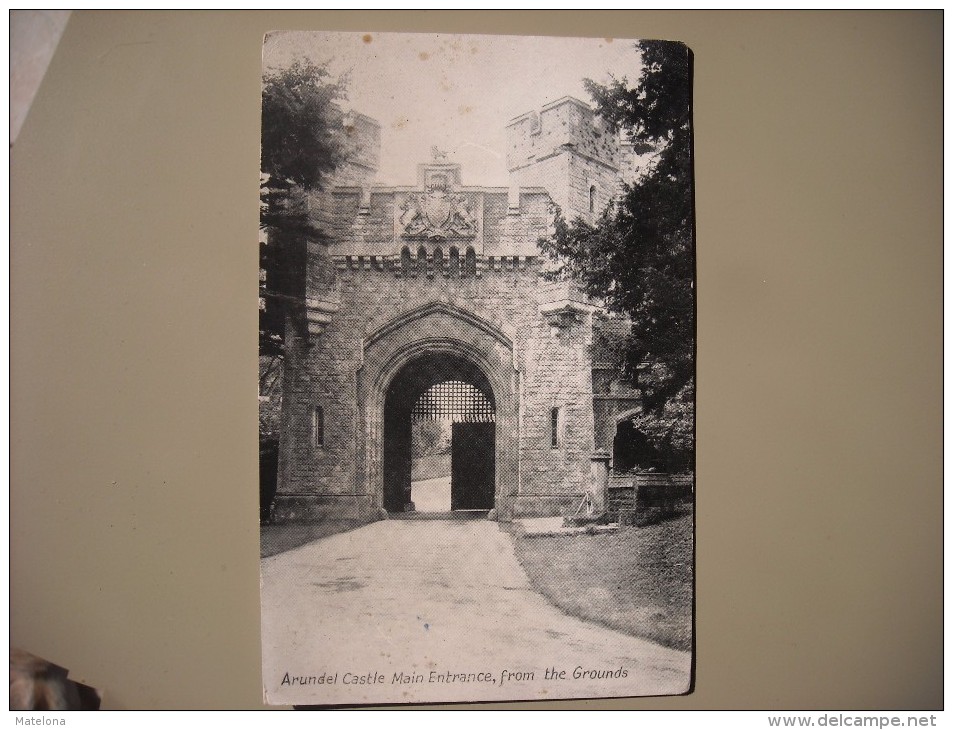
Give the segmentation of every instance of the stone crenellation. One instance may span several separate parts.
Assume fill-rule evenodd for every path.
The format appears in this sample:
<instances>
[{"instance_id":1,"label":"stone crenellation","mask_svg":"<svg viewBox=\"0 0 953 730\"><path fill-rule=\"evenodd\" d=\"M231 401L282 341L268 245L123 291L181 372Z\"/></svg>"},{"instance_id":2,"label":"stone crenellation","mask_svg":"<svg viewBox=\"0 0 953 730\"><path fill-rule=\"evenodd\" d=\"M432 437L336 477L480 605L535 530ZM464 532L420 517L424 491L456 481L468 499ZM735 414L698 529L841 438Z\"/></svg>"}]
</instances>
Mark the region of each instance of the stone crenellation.
<instances>
[{"instance_id":1,"label":"stone crenellation","mask_svg":"<svg viewBox=\"0 0 953 730\"><path fill-rule=\"evenodd\" d=\"M374 271L390 273L397 277L414 278L420 276L428 277L441 276L454 279L465 279L471 277L480 277L485 273L494 273L527 269L537 263L540 257L515 255L492 256L476 255L471 247L461 250L454 246L445 249L439 246L428 248L420 245L414 252L406 245L400 255L386 256L366 255L334 255L331 260L340 272L357 271Z\"/></svg>"}]
</instances>

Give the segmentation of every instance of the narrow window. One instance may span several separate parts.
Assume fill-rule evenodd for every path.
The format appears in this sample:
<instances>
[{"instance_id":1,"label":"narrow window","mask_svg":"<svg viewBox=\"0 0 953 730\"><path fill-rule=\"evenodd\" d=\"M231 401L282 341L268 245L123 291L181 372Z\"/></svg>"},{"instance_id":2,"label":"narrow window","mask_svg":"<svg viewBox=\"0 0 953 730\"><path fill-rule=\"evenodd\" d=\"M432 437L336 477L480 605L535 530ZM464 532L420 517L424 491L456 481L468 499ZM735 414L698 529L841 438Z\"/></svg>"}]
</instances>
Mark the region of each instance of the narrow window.
<instances>
[{"instance_id":1,"label":"narrow window","mask_svg":"<svg viewBox=\"0 0 953 730\"><path fill-rule=\"evenodd\" d=\"M312 411L312 420L311 424L312 436L312 443L315 448L324 448L324 415L322 406L315 406Z\"/></svg>"},{"instance_id":2,"label":"narrow window","mask_svg":"<svg viewBox=\"0 0 953 730\"><path fill-rule=\"evenodd\" d=\"M540 134L541 130L541 119L539 114L533 111L530 116L530 134L535 135Z\"/></svg>"},{"instance_id":3,"label":"narrow window","mask_svg":"<svg viewBox=\"0 0 953 730\"><path fill-rule=\"evenodd\" d=\"M551 448L555 449L560 447L561 443L560 432L561 409L557 407L551 409Z\"/></svg>"},{"instance_id":4,"label":"narrow window","mask_svg":"<svg viewBox=\"0 0 953 730\"><path fill-rule=\"evenodd\" d=\"M596 202L596 185L590 185L589 190L589 212L595 212Z\"/></svg>"}]
</instances>

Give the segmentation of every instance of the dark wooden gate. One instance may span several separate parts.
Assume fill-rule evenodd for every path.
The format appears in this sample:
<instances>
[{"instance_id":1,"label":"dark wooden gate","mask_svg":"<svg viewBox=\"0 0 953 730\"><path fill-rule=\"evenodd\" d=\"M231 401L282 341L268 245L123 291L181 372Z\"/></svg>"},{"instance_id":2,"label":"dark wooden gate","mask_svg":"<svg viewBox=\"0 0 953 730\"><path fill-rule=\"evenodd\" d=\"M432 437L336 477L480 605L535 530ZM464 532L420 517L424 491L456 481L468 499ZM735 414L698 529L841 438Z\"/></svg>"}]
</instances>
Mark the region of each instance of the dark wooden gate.
<instances>
[{"instance_id":1,"label":"dark wooden gate","mask_svg":"<svg viewBox=\"0 0 953 730\"><path fill-rule=\"evenodd\" d=\"M412 470L411 449L412 428L409 414L396 407L385 409L383 448L383 464L384 484L383 507L390 512L403 512L410 499Z\"/></svg>"},{"instance_id":2,"label":"dark wooden gate","mask_svg":"<svg viewBox=\"0 0 953 730\"><path fill-rule=\"evenodd\" d=\"M494 508L495 478L495 422L475 423L460 422L452 424L451 471L451 510L466 509L488 510Z\"/></svg>"}]
</instances>

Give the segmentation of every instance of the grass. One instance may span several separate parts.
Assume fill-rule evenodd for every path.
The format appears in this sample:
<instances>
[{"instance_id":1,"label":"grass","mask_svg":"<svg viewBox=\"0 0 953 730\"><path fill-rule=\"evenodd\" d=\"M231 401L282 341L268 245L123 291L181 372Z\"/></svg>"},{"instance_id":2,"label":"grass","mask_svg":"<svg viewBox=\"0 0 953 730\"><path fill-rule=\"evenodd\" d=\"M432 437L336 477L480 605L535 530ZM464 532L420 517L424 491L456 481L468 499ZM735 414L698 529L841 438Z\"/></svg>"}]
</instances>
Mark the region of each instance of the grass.
<instances>
[{"instance_id":1,"label":"grass","mask_svg":"<svg viewBox=\"0 0 953 730\"><path fill-rule=\"evenodd\" d=\"M611 534L549 537L514 537L517 556L534 586L553 603L571 615L681 650L690 650L692 645L693 583L693 514L683 512L675 517L655 525L639 528L623 528Z\"/></svg>"}]
</instances>

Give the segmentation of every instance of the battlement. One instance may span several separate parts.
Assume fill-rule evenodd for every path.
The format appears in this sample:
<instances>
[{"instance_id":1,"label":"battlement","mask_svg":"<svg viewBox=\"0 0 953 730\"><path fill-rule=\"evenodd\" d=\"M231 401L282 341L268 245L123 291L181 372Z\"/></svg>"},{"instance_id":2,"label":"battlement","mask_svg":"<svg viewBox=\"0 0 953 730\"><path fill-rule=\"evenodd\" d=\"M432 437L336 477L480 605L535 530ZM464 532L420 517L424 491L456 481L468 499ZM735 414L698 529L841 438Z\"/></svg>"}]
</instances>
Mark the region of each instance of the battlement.
<instances>
[{"instance_id":1,"label":"battlement","mask_svg":"<svg viewBox=\"0 0 953 730\"><path fill-rule=\"evenodd\" d=\"M459 175L458 166L429 164L420 166L426 187L339 186L315 201L316 223L330 236L329 250L336 255L396 255L406 246L415 252L421 247L441 246L445 251L454 245L462 251L471 246L479 255L536 255L538 238L547 235L552 218L548 191L537 187L508 188L456 186Z\"/></svg>"},{"instance_id":2,"label":"battlement","mask_svg":"<svg viewBox=\"0 0 953 730\"><path fill-rule=\"evenodd\" d=\"M511 120L506 127L507 141L507 167L511 172L563 153L572 152L598 162L615 170L619 170L621 159L621 147L618 134L609 128L586 103L568 96L546 104L540 109L525 113Z\"/></svg>"},{"instance_id":3,"label":"battlement","mask_svg":"<svg viewBox=\"0 0 953 730\"><path fill-rule=\"evenodd\" d=\"M354 148L347 162L339 167L328 190L312 196L311 209L316 226L330 235L329 249L335 255L396 256L406 244L413 253L422 245L458 246L461 252L470 246L478 256L536 255L538 239L550 233L553 202L567 219L594 220L618 194L621 181L634 170L637 159L631 147L585 103L572 97L564 97L512 119L507 126L507 162L512 180L508 188L464 187L462 167L434 145L431 160L418 165L416 186L384 186L374 182L380 159L381 125L373 118L354 112L345 115L344 124Z\"/></svg>"},{"instance_id":4,"label":"battlement","mask_svg":"<svg viewBox=\"0 0 953 730\"><path fill-rule=\"evenodd\" d=\"M389 273L398 278L411 278L432 279L436 278L455 279L481 278L485 274L501 274L525 270L539 271L541 259L535 255L489 255L477 254L471 245L462 249L452 245L446 248L436 245L427 246L421 245L414 253L406 245L399 255L334 255L332 259L338 272L376 272Z\"/></svg>"}]
</instances>

